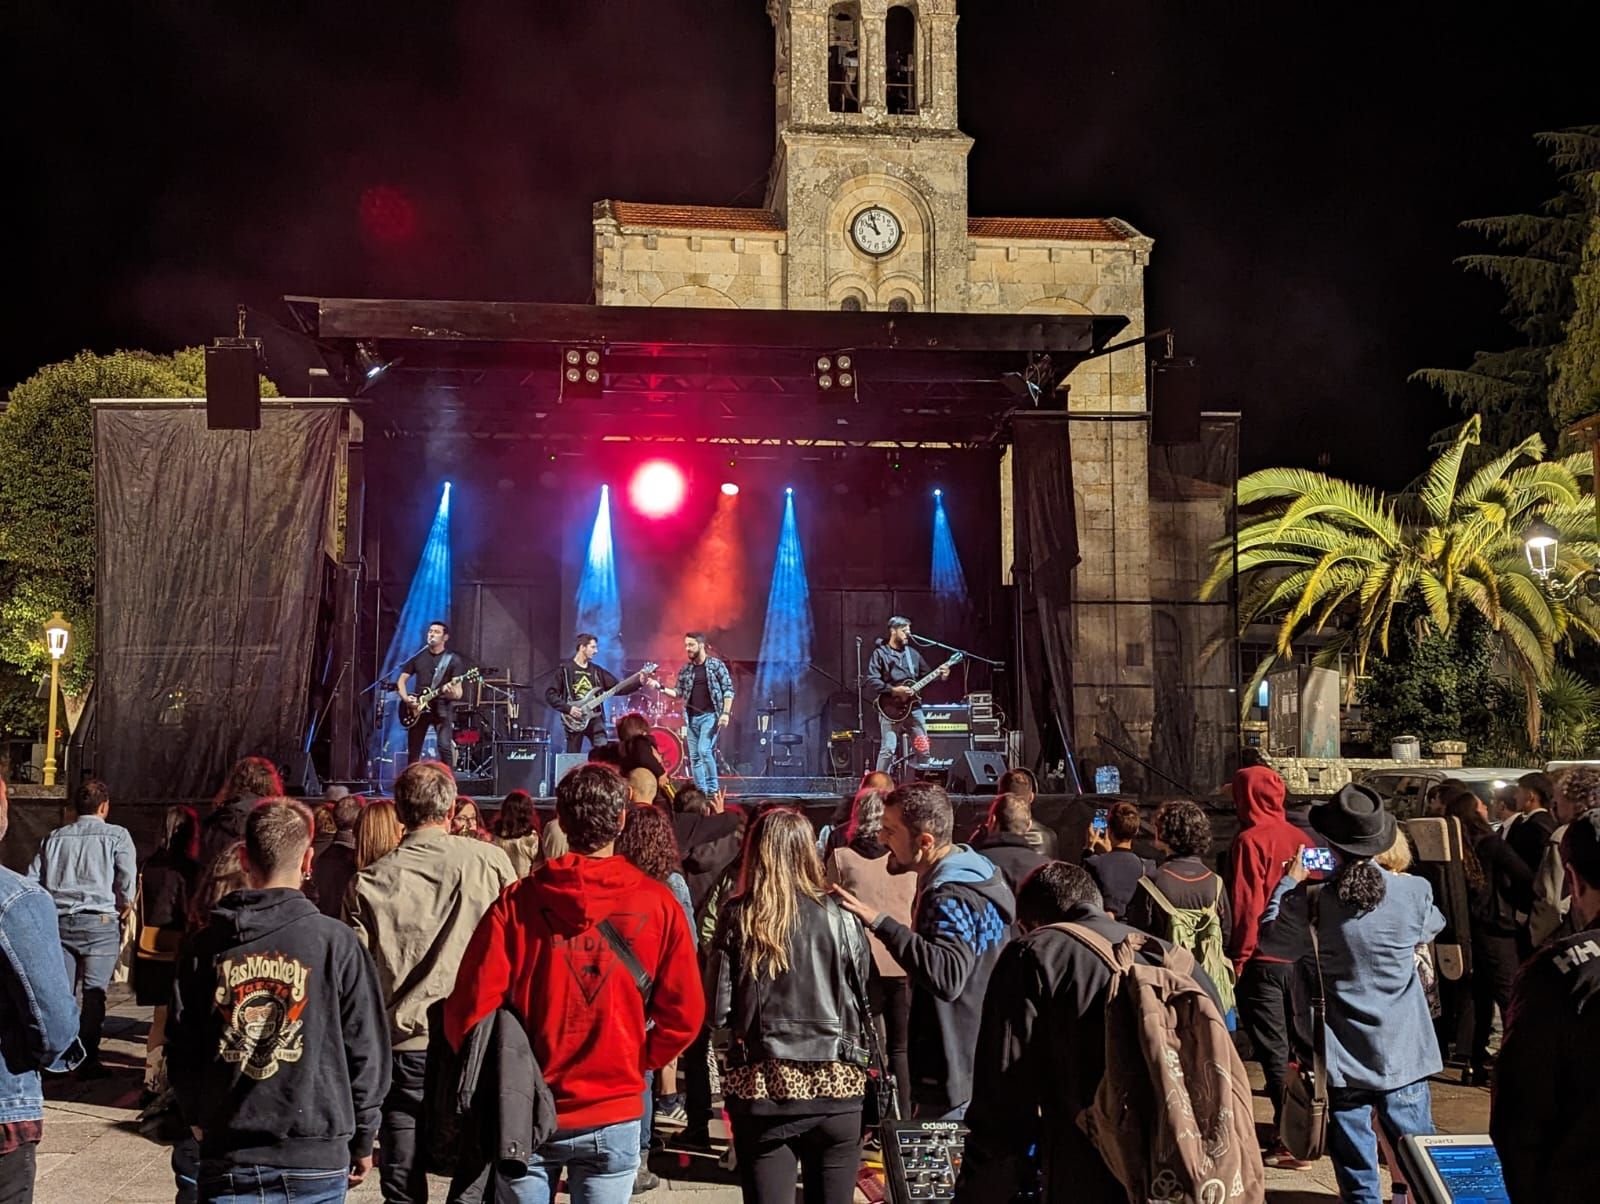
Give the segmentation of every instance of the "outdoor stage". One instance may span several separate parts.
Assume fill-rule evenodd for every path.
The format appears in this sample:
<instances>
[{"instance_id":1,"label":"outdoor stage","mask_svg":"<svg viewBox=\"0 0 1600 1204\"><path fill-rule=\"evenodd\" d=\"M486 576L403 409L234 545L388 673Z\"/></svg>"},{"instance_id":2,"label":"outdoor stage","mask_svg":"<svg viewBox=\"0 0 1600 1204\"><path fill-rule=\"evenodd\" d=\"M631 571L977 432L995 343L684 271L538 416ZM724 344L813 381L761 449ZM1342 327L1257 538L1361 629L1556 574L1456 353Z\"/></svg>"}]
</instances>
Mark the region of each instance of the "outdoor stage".
<instances>
[{"instance_id":1,"label":"outdoor stage","mask_svg":"<svg viewBox=\"0 0 1600 1204\"><path fill-rule=\"evenodd\" d=\"M485 670L462 718L474 740L463 776L505 787L493 764L503 745L550 734L552 755L565 745L543 691L580 630L600 637L599 663L621 676L653 661L667 681L682 662L682 633L702 630L733 672L737 702L720 750L734 776L853 780L872 758L877 719L858 675L892 613L910 616L916 631L972 655L927 701L980 708L985 735L1026 765L1062 758L1070 720L1070 574L1077 555L1063 377L1081 360L1103 354L1126 320L1105 316L745 311L296 298L290 309L328 365L311 380L312 400L263 402L259 431L210 431L173 403L112 403L96 410L102 593L116 609L101 621L98 712L83 759L132 799L208 795L234 756L270 751L297 779L386 785L406 756L388 687L435 618L451 624L451 647ZM680 720L647 694L621 700L671 731ZM232 459L243 487L217 491L219 467ZM143 490L151 454L159 456L160 491ZM792 797L843 792L826 786L771 791ZM175 614L192 642L173 640ZM936 666L948 649L921 649Z\"/></svg>"}]
</instances>

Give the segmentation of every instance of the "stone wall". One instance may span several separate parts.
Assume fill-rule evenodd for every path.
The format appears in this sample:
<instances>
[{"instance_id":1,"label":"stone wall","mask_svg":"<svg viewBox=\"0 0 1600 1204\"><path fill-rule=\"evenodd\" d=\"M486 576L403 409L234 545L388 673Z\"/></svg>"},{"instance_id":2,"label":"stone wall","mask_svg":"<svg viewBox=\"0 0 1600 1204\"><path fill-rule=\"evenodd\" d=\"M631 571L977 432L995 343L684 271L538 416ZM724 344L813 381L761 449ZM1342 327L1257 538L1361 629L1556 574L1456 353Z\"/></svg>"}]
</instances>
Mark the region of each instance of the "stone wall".
<instances>
[{"instance_id":1,"label":"stone wall","mask_svg":"<svg viewBox=\"0 0 1600 1204\"><path fill-rule=\"evenodd\" d=\"M1293 794L1330 795L1351 782L1355 773L1370 770L1396 771L1459 768L1460 759L1439 758L1410 761L1375 758L1272 758L1269 765L1284 778L1287 789Z\"/></svg>"}]
</instances>

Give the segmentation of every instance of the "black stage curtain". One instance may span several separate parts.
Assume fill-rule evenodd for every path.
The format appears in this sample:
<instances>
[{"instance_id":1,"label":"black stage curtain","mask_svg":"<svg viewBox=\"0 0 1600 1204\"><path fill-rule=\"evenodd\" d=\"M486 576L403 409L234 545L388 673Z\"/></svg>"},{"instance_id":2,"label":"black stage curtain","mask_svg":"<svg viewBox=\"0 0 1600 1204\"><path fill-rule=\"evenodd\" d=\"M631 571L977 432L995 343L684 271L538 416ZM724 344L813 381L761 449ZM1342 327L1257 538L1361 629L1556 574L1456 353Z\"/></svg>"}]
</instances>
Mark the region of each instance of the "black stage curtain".
<instances>
[{"instance_id":1,"label":"black stage curtain","mask_svg":"<svg viewBox=\"0 0 1600 1204\"><path fill-rule=\"evenodd\" d=\"M1017 652L1021 672L1020 691L1025 747L1043 762L1048 750L1059 749L1072 732L1072 573L1079 560L1076 527L1068 414L1061 411L1014 415L1012 461L1014 548L1013 575L1017 592L1018 615ZM1075 763L1076 751L1066 749Z\"/></svg>"},{"instance_id":2,"label":"black stage curtain","mask_svg":"<svg viewBox=\"0 0 1600 1204\"><path fill-rule=\"evenodd\" d=\"M258 431L208 431L204 404L108 403L94 407L97 537L97 740L92 767L119 798L176 799L210 796L236 758L257 753L288 764L303 741L308 680L343 406L264 403Z\"/></svg>"}]
</instances>

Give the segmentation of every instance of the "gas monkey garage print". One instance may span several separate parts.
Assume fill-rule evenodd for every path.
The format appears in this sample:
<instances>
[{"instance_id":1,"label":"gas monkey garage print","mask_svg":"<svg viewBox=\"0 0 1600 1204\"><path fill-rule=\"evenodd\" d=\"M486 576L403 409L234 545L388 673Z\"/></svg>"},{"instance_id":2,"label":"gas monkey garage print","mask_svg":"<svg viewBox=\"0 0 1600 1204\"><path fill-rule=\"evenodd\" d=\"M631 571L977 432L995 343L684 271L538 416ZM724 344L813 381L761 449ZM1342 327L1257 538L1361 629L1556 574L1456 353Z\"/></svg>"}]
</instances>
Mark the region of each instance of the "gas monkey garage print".
<instances>
[{"instance_id":1,"label":"gas monkey garage print","mask_svg":"<svg viewBox=\"0 0 1600 1204\"><path fill-rule=\"evenodd\" d=\"M302 962L278 953L252 953L239 958L220 958L216 1002L226 1021L218 1050L223 1060L238 1065L243 1073L258 1082L275 1076L281 1063L299 1062L304 1050L304 1023L301 1017L307 1001L309 968Z\"/></svg>"}]
</instances>

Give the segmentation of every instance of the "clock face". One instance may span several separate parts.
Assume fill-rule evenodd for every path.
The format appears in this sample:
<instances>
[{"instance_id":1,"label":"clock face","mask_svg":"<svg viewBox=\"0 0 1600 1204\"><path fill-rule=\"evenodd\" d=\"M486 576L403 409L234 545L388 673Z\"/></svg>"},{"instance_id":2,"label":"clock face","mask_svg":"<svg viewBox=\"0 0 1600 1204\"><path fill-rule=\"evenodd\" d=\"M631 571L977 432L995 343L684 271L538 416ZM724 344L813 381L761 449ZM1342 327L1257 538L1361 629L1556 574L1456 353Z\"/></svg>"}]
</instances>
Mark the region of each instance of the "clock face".
<instances>
[{"instance_id":1,"label":"clock face","mask_svg":"<svg viewBox=\"0 0 1600 1204\"><path fill-rule=\"evenodd\" d=\"M884 256L897 248L902 236L902 227L897 217L887 209L875 206L861 211L854 219L851 226L852 239L864 253L874 256Z\"/></svg>"}]
</instances>

